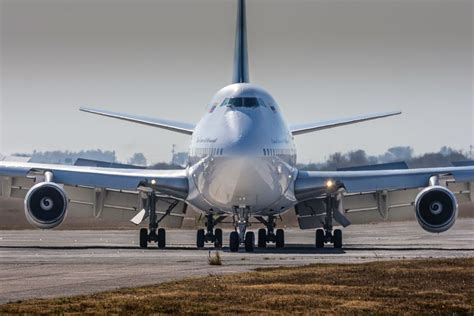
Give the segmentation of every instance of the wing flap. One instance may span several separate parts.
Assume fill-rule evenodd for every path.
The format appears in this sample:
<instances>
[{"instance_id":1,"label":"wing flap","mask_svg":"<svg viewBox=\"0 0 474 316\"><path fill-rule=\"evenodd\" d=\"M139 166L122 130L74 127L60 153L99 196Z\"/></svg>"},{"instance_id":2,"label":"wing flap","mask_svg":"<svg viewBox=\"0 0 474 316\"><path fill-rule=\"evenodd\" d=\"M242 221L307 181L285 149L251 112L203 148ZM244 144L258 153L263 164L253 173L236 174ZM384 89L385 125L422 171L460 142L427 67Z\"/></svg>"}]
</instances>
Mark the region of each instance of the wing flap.
<instances>
[{"instance_id":1,"label":"wing flap","mask_svg":"<svg viewBox=\"0 0 474 316\"><path fill-rule=\"evenodd\" d=\"M139 192L120 191L114 190L91 188L85 188L64 186L70 200L70 206L68 212L72 217L93 217L110 220L128 221L137 214L138 211L144 208L146 202L141 196ZM160 225L173 228L180 228L184 219L184 215L187 209L187 205L181 201L176 204L171 212L163 221ZM174 204L175 200L170 198L160 197L156 201L156 208L158 217L164 214L169 207Z\"/></svg>"},{"instance_id":2,"label":"wing flap","mask_svg":"<svg viewBox=\"0 0 474 316\"><path fill-rule=\"evenodd\" d=\"M2 197L8 198L12 197L13 198L24 198L28 190L35 184L34 179L19 177L1 177L0 182L1 188L0 192Z\"/></svg>"}]
</instances>

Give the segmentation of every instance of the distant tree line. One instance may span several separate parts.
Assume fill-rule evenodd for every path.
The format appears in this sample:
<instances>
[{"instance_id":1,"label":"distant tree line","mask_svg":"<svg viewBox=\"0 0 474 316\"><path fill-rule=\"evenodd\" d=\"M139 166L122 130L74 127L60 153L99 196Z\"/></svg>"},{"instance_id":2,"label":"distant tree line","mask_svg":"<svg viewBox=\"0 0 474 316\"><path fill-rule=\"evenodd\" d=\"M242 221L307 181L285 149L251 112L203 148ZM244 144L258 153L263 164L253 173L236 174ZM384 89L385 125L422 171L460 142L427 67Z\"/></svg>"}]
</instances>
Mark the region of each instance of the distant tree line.
<instances>
[{"instance_id":1,"label":"distant tree line","mask_svg":"<svg viewBox=\"0 0 474 316\"><path fill-rule=\"evenodd\" d=\"M470 160L465 153L445 146L441 148L439 152L430 153L426 153L418 156L414 156L414 149L408 146L398 146L388 149L383 155L373 156L368 155L364 150L358 150L350 151L345 153L337 152L330 155L326 162L320 163L300 164L298 169L305 170L317 170L324 171L335 170L339 168L344 168L376 164L398 162L406 162L410 168L435 167L452 166L451 162Z\"/></svg>"},{"instance_id":2,"label":"distant tree line","mask_svg":"<svg viewBox=\"0 0 474 316\"><path fill-rule=\"evenodd\" d=\"M183 166L170 163L160 162L162 163L157 163L150 166L149 165L149 169L164 170L169 170L184 169L184 167Z\"/></svg>"},{"instance_id":3,"label":"distant tree line","mask_svg":"<svg viewBox=\"0 0 474 316\"><path fill-rule=\"evenodd\" d=\"M77 152L67 151L45 151L43 152L35 150L33 153L27 153L15 154L15 156L27 157L31 157L31 162L43 163L62 164L74 164L77 159L80 158L103 161L106 162L117 162L117 159L115 151L103 151L98 149L96 150L82 150Z\"/></svg>"},{"instance_id":4,"label":"distant tree line","mask_svg":"<svg viewBox=\"0 0 474 316\"><path fill-rule=\"evenodd\" d=\"M388 149L385 153L375 156L368 155L364 150L353 150L345 153L337 152L330 155L326 161L321 163L299 164L298 167L301 170L317 170L324 171L335 170L339 168L343 168L375 164L398 162L404 161L411 168L452 166L451 162L469 160L468 156L461 151L444 146L437 152L421 154L415 157L413 148L406 146L396 146ZM64 151L49 151L43 152L35 151L31 154L16 154L16 156L31 157L31 161L41 163L72 164L79 158L95 160L114 163L120 163L117 159L115 151L103 151L99 149L97 150L85 150L77 152ZM131 158L127 160L128 164L140 166L146 166L152 169L182 169L183 166L171 163L162 162L150 165L147 163L147 159L143 153L135 153Z\"/></svg>"}]
</instances>

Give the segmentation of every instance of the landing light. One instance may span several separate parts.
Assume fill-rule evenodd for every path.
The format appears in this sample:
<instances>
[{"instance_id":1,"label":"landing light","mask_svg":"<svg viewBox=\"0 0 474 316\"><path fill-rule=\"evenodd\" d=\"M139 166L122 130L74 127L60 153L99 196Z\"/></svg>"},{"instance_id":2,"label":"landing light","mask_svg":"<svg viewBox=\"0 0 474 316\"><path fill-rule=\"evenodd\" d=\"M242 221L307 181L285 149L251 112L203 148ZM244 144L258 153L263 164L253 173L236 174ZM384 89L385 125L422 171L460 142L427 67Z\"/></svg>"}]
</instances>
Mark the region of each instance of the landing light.
<instances>
[{"instance_id":1,"label":"landing light","mask_svg":"<svg viewBox=\"0 0 474 316\"><path fill-rule=\"evenodd\" d=\"M333 187L334 186L334 182L331 180L327 180L326 182L326 186L328 189Z\"/></svg>"},{"instance_id":2,"label":"landing light","mask_svg":"<svg viewBox=\"0 0 474 316\"><path fill-rule=\"evenodd\" d=\"M151 182L152 185L155 185L156 184L156 180L154 179L152 179Z\"/></svg>"}]
</instances>

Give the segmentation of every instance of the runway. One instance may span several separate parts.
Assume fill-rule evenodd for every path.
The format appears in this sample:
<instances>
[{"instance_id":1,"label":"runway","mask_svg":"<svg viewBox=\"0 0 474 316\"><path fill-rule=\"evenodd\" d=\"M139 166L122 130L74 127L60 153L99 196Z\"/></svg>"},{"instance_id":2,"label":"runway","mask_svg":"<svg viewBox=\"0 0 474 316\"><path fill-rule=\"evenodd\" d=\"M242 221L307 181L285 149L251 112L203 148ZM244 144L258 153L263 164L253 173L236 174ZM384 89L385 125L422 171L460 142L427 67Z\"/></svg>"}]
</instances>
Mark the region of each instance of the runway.
<instances>
[{"instance_id":1,"label":"runway","mask_svg":"<svg viewBox=\"0 0 474 316\"><path fill-rule=\"evenodd\" d=\"M36 298L42 298L85 294L125 287L145 285L191 277L248 271L260 267L270 267L304 265L312 263L347 263L397 259L473 257L474 253L474 219L459 219L451 230L439 235L426 233L414 222L383 223L370 225L353 225L344 230L344 245L342 250L325 249L317 251L314 247L314 231L301 231L297 229L289 229L285 230L287 247L283 249L268 248L263 250L256 249L255 253L230 253L227 247L221 250L223 266L209 266L207 260L210 248L198 250L194 247L195 237L195 230L167 230L167 238L169 247L162 251L153 246L145 250L137 248L138 231L45 231L33 230L11 231L0 231L0 303ZM226 245L228 241L228 230L224 237Z\"/></svg>"}]
</instances>

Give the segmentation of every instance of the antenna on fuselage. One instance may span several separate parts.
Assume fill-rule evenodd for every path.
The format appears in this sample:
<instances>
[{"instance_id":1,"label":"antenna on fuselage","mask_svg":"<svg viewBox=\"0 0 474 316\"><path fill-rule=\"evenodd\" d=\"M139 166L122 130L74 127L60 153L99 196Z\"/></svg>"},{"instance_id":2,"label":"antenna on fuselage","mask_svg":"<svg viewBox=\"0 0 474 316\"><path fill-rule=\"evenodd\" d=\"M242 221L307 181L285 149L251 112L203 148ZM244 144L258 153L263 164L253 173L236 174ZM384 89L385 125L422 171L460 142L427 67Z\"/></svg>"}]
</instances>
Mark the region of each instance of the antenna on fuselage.
<instances>
[{"instance_id":1,"label":"antenna on fuselage","mask_svg":"<svg viewBox=\"0 0 474 316\"><path fill-rule=\"evenodd\" d=\"M246 17L246 5L245 0L238 0L237 24L236 33L235 49L234 62L233 83L249 83L248 55L247 42Z\"/></svg>"}]
</instances>

